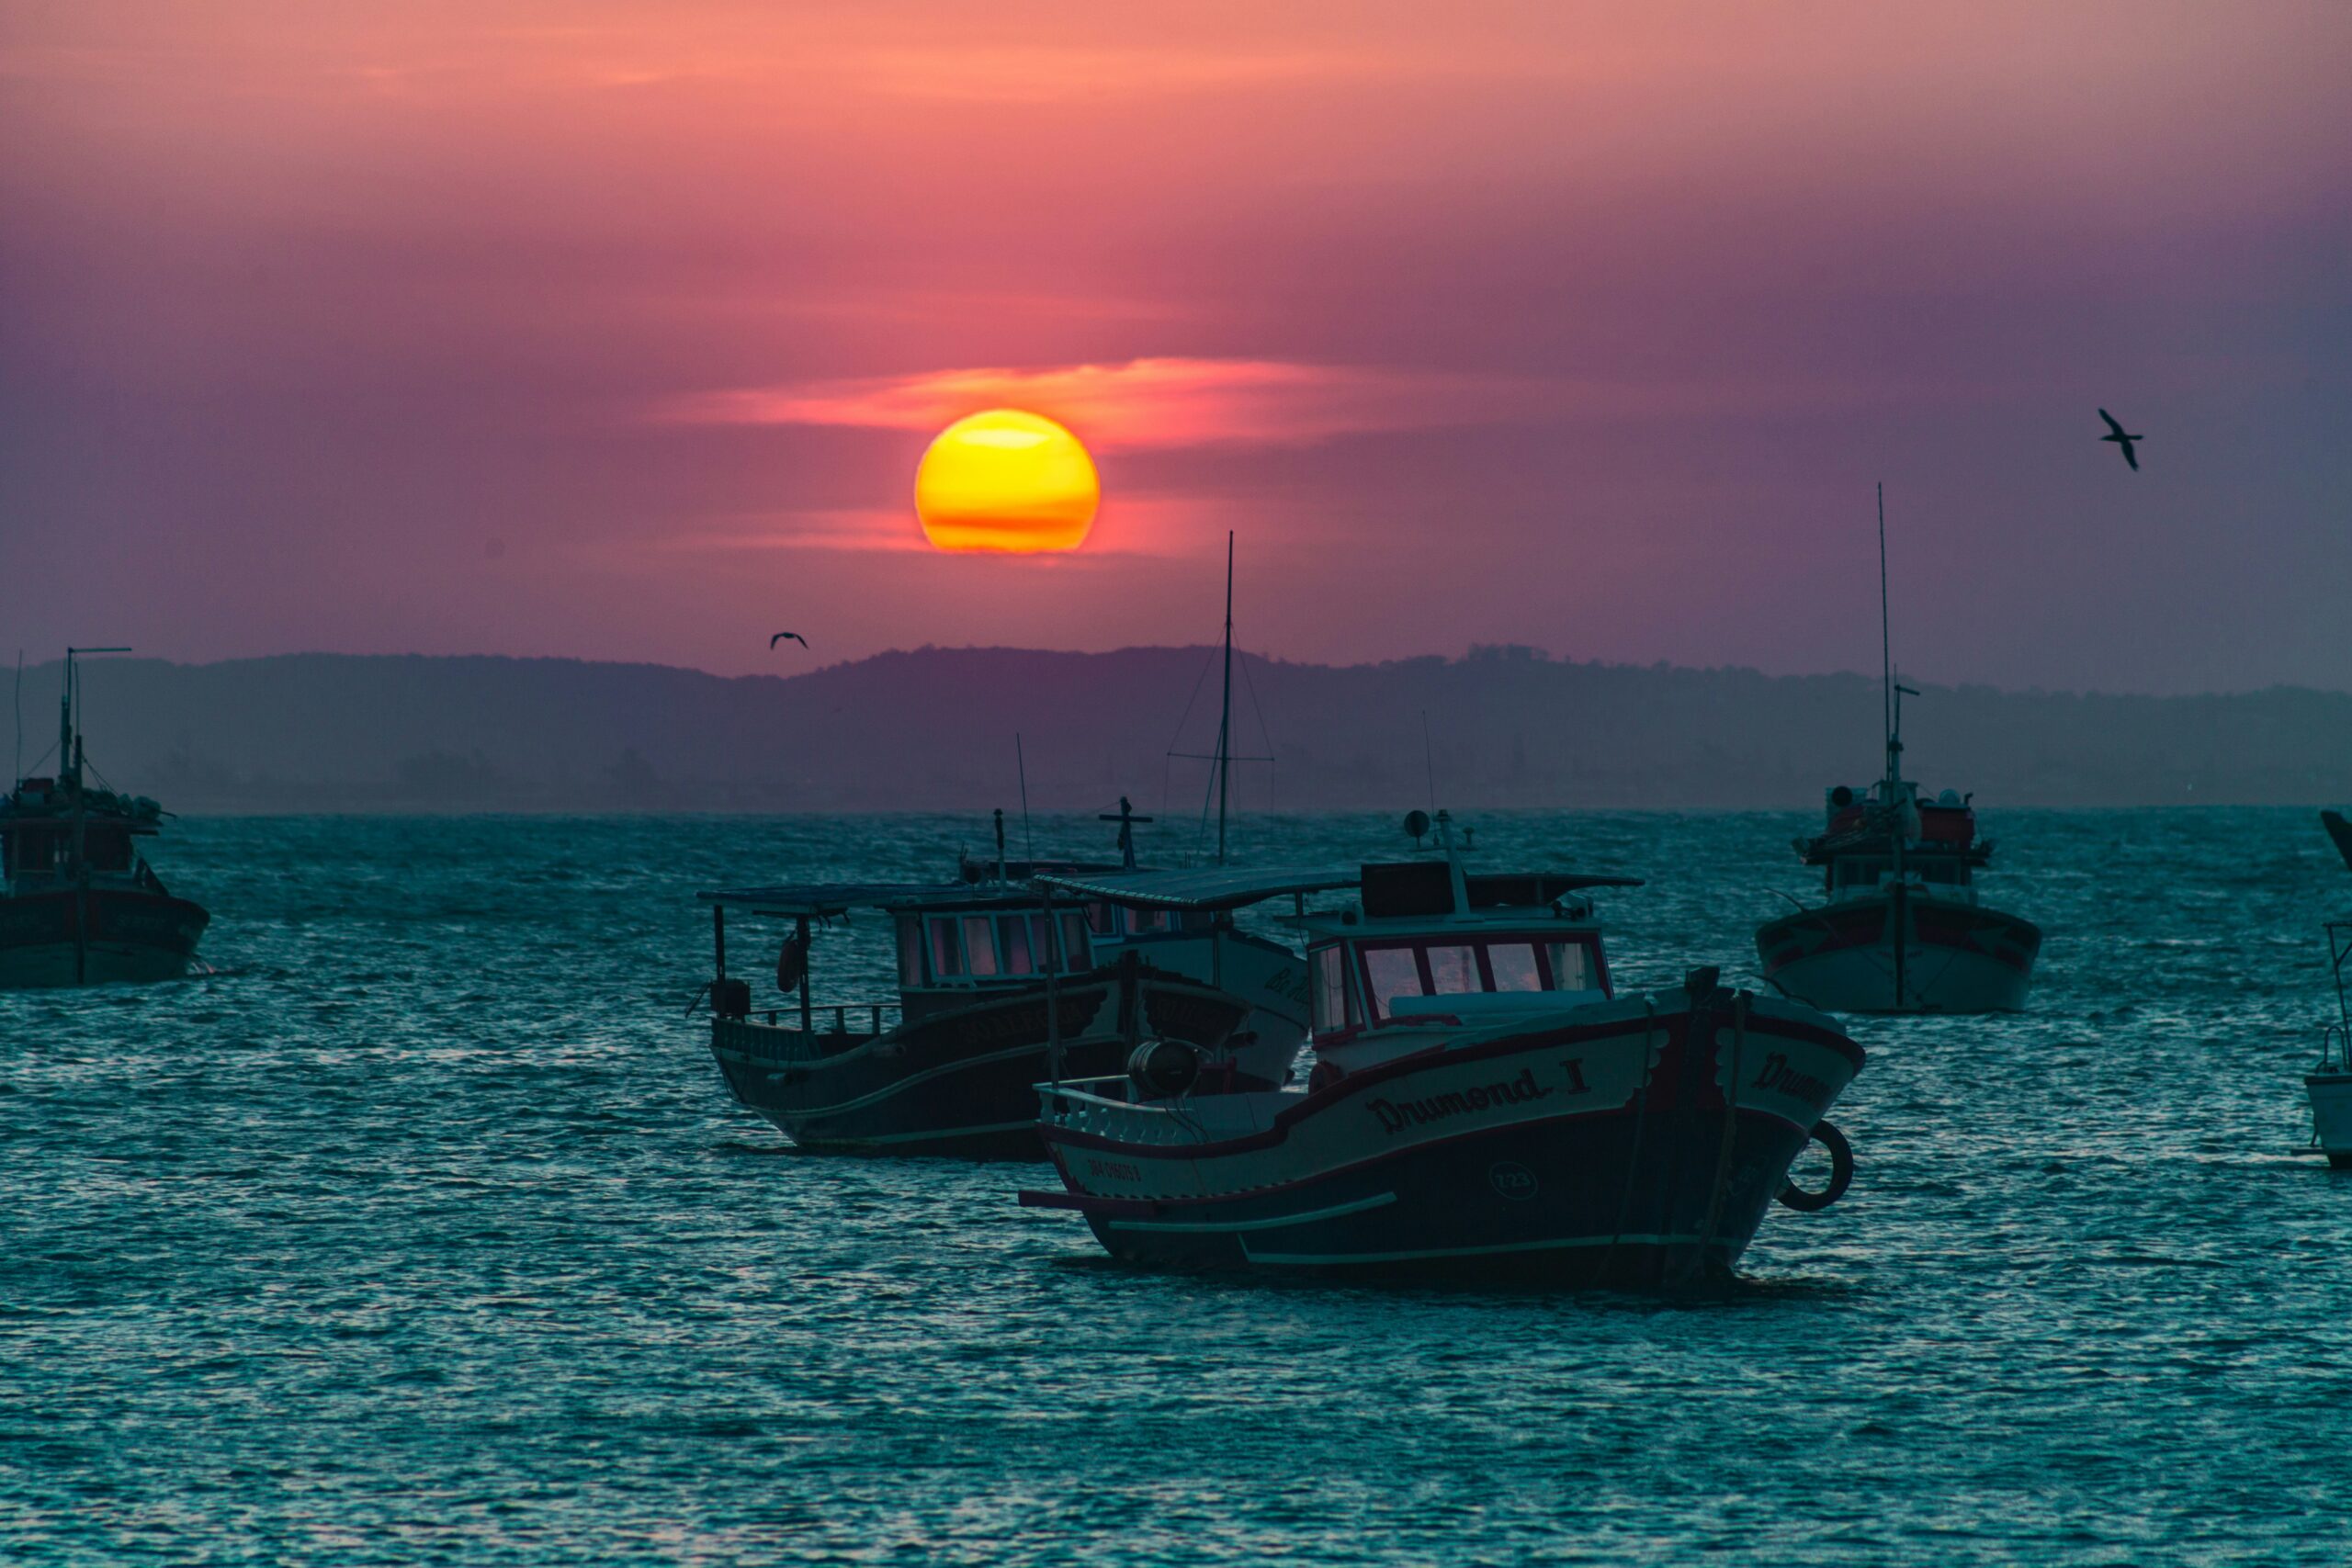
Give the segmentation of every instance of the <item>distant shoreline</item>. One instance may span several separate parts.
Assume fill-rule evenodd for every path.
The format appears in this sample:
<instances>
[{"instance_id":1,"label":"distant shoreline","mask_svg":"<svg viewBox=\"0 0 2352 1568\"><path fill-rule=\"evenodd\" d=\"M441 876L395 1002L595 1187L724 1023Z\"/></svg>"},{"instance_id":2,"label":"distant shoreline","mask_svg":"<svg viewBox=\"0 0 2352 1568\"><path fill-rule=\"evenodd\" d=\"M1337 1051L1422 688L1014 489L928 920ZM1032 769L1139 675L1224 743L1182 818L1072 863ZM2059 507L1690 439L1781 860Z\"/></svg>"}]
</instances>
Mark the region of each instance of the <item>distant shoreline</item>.
<instances>
[{"instance_id":1,"label":"distant shoreline","mask_svg":"<svg viewBox=\"0 0 2352 1568\"><path fill-rule=\"evenodd\" d=\"M1017 733L1033 811L1105 810L1125 794L1141 808L1199 811L1205 765L1177 754L1214 749L1215 701L1193 700L1212 650L1193 647L1088 654L1001 649L917 649L783 676L723 677L662 666L489 657L291 655L190 666L134 658L93 663L84 680L91 758L107 779L185 815L714 814L856 815L1018 807ZM1456 809L1812 810L1830 784L1868 782L1880 768L1878 684L1863 675L1768 676L1750 670L1588 664L1503 648L1352 668L1285 663L1237 654L1235 751L1277 758L1234 768L1238 811L1389 811L1427 805L1431 789ZM2352 694L2283 687L2228 695L2164 697L2010 692L1928 685L1905 708L1906 772L1930 788L1973 792L1981 808L2329 805L2352 800ZM23 757L28 769L47 739L58 677L54 663L25 670Z\"/></svg>"}]
</instances>

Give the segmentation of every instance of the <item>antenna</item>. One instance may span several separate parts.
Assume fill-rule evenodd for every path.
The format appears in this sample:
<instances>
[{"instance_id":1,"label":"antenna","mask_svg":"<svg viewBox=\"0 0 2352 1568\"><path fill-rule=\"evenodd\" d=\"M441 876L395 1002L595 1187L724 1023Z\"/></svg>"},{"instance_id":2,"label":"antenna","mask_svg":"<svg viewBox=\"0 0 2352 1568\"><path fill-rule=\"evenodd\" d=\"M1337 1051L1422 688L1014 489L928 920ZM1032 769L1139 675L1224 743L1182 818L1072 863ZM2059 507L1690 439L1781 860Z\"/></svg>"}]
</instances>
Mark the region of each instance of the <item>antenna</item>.
<instances>
[{"instance_id":1,"label":"antenna","mask_svg":"<svg viewBox=\"0 0 2352 1568\"><path fill-rule=\"evenodd\" d=\"M69 645L66 650L64 686L61 702L61 728L59 767L61 775L71 766L74 785L78 792L81 785L81 757L74 732L74 716L77 694L78 677L75 663L77 657L85 655L128 654L134 650L129 647L103 647L79 648Z\"/></svg>"},{"instance_id":2,"label":"antenna","mask_svg":"<svg viewBox=\"0 0 2352 1568\"><path fill-rule=\"evenodd\" d=\"M12 786L22 778L21 756L22 738L22 706L21 703L23 662L23 649L19 648L17 657L14 694L15 726L14 759L10 776Z\"/></svg>"},{"instance_id":3,"label":"antenna","mask_svg":"<svg viewBox=\"0 0 2352 1568\"><path fill-rule=\"evenodd\" d=\"M1420 713L1424 739L1425 767L1430 807L1433 812L1437 809L1433 766L1433 750L1431 746L1427 709L1423 708Z\"/></svg>"},{"instance_id":4,"label":"antenna","mask_svg":"<svg viewBox=\"0 0 2352 1568\"><path fill-rule=\"evenodd\" d=\"M1016 732L1016 759L1019 780L1024 837L1024 854L1035 864L1035 855L1029 807L1025 784L1025 760L1020 733Z\"/></svg>"},{"instance_id":5,"label":"antenna","mask_svg":"<svg viewBox=\"0 0 2352 1568\"><path fill-rule=\"evenodd\" d=\"M1224 627L1223 693L1219 734L1216 750L1218 815L1218 837L1217 863L1222 866L1226 863L1227 803L1231 757L1230 752L1233 600L1235 534L1229 529Z\"/></svg>"}]
</instances>

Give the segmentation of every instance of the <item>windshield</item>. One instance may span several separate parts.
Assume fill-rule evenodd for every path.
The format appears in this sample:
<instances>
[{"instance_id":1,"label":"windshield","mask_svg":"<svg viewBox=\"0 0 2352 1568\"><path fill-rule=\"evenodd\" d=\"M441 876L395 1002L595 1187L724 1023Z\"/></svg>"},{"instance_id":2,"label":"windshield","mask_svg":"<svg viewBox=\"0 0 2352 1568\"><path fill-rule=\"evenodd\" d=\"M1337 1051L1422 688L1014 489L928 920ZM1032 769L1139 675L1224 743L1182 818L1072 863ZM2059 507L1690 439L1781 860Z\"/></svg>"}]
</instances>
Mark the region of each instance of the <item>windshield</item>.
<instances>
[{"instance_id":1,"label":"windshield","mask_svg":"<svg viewBox=\"0 0 2352 1568\"><path fill-rule=\"evenodd\" d=\"M1393 1002L1399 997L1436 997L1461 994L1607 991L1598 937L1590 932L1565 938L1548 932L1538 935L1516 933L1468 940L1429 940L1363 945L1365 988L1375 1019L1393 1016Z\"/></svg>"}]
</instances>

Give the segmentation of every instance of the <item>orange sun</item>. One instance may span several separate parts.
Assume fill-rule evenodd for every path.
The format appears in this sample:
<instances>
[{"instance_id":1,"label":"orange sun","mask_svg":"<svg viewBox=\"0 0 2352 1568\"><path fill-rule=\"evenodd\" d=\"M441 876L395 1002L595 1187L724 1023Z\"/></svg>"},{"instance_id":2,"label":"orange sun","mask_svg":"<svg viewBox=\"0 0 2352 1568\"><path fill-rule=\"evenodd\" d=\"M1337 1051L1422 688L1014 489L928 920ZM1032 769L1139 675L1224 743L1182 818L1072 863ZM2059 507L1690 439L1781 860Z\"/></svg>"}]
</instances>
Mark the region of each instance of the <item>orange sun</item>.
<instances>
[{"instance_id":1,"label":"orange sun","mask_svg":"<svg viewBox=\"0 0 2352 1568\"><path fill-rule=\"evenodd\" d=\"M1086 538L1100 503L1100 487L1095 467L1084 447L1069 431L1053 421L1017 410L997 409L972 414L951 424L932 442L920 465L915 486L916 510L932 545L944 551L1043 552L1073 550Z\"/></svg>"}]
</instances>

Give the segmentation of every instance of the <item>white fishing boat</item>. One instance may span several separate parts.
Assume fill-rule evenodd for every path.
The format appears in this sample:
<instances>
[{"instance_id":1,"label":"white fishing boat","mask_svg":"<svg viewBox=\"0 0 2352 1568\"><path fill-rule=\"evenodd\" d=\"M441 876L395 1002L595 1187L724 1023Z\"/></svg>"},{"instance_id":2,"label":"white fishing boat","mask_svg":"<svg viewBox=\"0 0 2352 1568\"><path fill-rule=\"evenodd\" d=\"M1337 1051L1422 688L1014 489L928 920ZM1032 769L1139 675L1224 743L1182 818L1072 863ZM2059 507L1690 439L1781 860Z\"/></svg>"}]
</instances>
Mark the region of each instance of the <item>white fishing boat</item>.
<instances>
[{"instance_id":1,"label":"white fishing boat","mask_svg":"<svg viewBox=\"0 0 2352 1568\"><path fill-rule=\"evenodd\" d=\"M1971 797L1947 788L1932 799L1902 775L1901 698L1918 694L1896 681L1889 650L1883 492L1880 510L1884 776L1863 790L1839 784L1826 791L1824 829L1793 843L1804 864L1823 871L1825 901L1766 921L1756 933L1765 979L1784 996L1832 1011L1965 1014L2023 1010L2042 937L2036 925L1983 903L1973 879L1990 862L1995 844L1978 836Z\"/></svg>"},{"instance_id":2,"label":"white fishing boat","mask_svg":"<svg viewBox=\"0 0 2352 1568\"><path fill-rule=\"evenodd\" d=\"M1023 1193L1024 1205L1080 1212L1106 1249L1131 1261L1329 1276L1364 1273L1661 1286L1726 1277L1777 1197L1800 1208L1826 1207L1851 1177L1850 1151L1823 1116L1863 1063L1862 1049L1813 1008L1722 987L1713 970L1695 970L1681 987L1633 997L1615 994L1589 890L1626 879L1540 871L1485 874L1467 871L1441 814L1442 858L1318 873L1314 869L1040 878L1069 896L1182 912L1354 887L1358 897L1338 908L1290 917L1306 937L1315 1004L1312 1072L1305 1086L1234 1093L1205 1080L1201 1054L1170 1043L1145 1043L1118 1076L1041 1084L1041 1130L1064 1190ZM1831 1149L1835 1172L1828 1189L1809 1194L1789 1183L1792 1164L1816 1137Z\"/></svg>"},{"instance_id":3,"label":"white fishing boat","mask_svg":"<svg viewBox=\"0 0 2352 1568\"><path fill-rule=\"evenodd\" d=\"M2352 1168L2352 1008L2347 1008L2344 972L2346 958L2352 958L2352 921L2330 921L2325 926L2338 1010L2338 1021L2324 1027L2320 1062L2303 1077L2313 1120L2312 1144L2325 1155L2333 1168Z\"/></svg>"}]
</instances>

